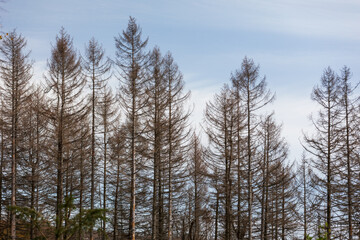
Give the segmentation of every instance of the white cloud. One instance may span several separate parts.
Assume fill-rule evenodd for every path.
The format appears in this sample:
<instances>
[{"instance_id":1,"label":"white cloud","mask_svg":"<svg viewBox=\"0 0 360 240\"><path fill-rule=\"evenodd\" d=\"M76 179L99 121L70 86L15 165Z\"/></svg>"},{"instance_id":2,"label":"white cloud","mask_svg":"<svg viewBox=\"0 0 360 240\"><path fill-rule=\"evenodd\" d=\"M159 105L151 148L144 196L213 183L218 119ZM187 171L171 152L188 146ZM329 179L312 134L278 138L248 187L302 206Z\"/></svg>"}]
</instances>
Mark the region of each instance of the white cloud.
<instances>
[{"instance_id":1,"label":"white cloud","mask_svg":"<svg viewBox=\"0 0 360 240\"><path fill-rule=\"evenodd\" d=\"M242 1L234 0L223 1L215 0L199 0L192 3L195 10L185 12L181 11L182 15L176 15L180 18L189 18L189 24L197 24L205 26L232 29L236 28L252 30L258 30L308 36L324 37L333 37L343 39L360 40L360 30L358 27L360 6L360 2L356 1L314 0L271 0L273 1L263 0Z\"/></svg>"},{"instance_id":2,"label":"white cloud","mask_svg":"<svg viewBox=\"0 0 360 240\"><path fill-rule=\"evenodd\" d=\"M303 138L303 131L306 133L313 129L313 127L309 118L310 114L318 111L318 107L310 98L310 92L307 96L286 95L282 95L278 96L275 103L268 107L274 109L275 113L275 118L277 122L283 124L283 128L282 133L286 139L290 146L290 152L289 159L292 160L296 159L300 159L301 154L303 149L300 143Z\"/></svg>"},{"instance_id":3,"label":"white cloud","mask_svg":"<svg viewBox=\"0 0 360 240\"><path fill-rule=\"evenodd\" d=\"M47 62L44 60L42 61L38 61L34 62L33 69L33 74L32 81L37 84L39 84L44 81L44 77L43 77L46 71L47 66Z\"/></svg>"}]
</instances>

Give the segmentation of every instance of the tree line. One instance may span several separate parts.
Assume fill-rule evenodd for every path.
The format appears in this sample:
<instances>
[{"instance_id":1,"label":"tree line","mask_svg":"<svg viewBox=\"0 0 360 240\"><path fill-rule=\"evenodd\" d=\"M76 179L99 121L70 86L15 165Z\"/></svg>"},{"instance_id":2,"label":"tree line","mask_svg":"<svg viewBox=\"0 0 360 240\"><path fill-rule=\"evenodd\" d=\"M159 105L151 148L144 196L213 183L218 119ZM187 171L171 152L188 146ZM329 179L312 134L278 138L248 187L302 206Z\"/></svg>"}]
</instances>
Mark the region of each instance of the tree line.
<instances>
[{"instance_id":1,"label":"tree line","mask_svg":"<svg viewBox=\"0 0 360 240\"><path fill-rule=\"evenodd\" d=\"M304 153L297 162L288 159L289 147L282 133L282 126L276 122L275 113L264 113L263 108L275 101L275 95L268 89L266 79L260 73L260 67L250 58L244 58L239 69L233 72L229 80L206 106L200 136L189 120L192 111L188 106L190 92L186 91L182 74L171 53L162 54L160 48L147 49L148 38L143 38L140 26L130 17L127 28L115 38L116 53L115 59L107 58L101 44L93 38L88 43L82 56L74 48L71 36L62 28L54 40L43 81L33 78L33 64L23 36L14 31L1 40L0 48L0 239L150 239L154 240L169 239L195 240L208 239L309 239L313 237L320 239L360 239L360 121L359 97L356 93L357 82L351 83L352 72L346 65L338 74L330 68L325 69L319 84L314 87L311 97L321 109L310 117L315 130L302 136ZM115 91L109 85L110 78L116 78L120 88Z\"/></svg>"}]
</instances>

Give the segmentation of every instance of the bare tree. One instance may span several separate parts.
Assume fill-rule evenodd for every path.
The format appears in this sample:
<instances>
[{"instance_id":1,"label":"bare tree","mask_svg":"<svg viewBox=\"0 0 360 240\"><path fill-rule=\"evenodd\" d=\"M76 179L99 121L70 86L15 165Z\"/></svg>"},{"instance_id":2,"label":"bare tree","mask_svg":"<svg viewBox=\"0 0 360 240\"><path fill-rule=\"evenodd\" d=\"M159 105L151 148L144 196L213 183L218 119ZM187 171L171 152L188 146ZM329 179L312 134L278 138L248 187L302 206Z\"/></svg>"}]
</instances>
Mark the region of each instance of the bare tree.
<instances>
[{"instance_id":1,"label":"bare tree","mask_svg":"<svg viewBox=\"0 0 360 240\"><path fill-rule=\"evenodd\" d=\"M231 239L233 222L232 221L232 189L233 169L232 165L234 161L236 139L235 141L237 117L236 110L236 102L234 97L234 93L226 84L219 95L215 95L214 102L207 103L205 112L206 128L206 133L210 140L209 156L214 164L212 168L222 172L221 173L224 177L221 187L223 190L225 201L225 216L224 239Z\"/></svg>"},{"instance_id":2,"label":"bare tree","mask_svg":"<svg viewBox=\"0 0 360 240\"><path fill-rule=\"evenodd\" d=\"M286 184L291 184L284 181L285 175L280 181L275 181L273 176L277 175L284 175L285 173L281 172L285 166L284 167L284 162L287 156L288 151L288 147L284 138L281 137L281 126L277 125L272 114L271 114L264 117L264 118L260 124L259 133L260 141L264 143L260 148L261 152L263 152L262 161L259 163L261 171L261 186L259 190L261 209L260 215L261 223L261 228L260 233L261 239L269 239L269 225L271 224L269 216L269 212L274 212L274 210L270 208L271 196L271 189L278 186L282 187ZM284 204L283 208L285 208L285 202L283 201ZM285 194L283 194L283 198L285 198ZM286 189L280 189L284 191Z\"/></svg>"},{"instance_id":3,"label":"bare tree","mask_svg":"<svg viewBox=\"0 0 360 240\"><path fill-rule=\"evenodd\" d=\"M102 127L103 140L102 147L103 157L102 155L103 165L103 184L102 182L103 188L103 209L107 209L107 174L108 170L107 166L108 162L108 147L109 139L111 131L113 131L112 127L117 118L118 109L114 107L116 103L116 100L111 91L108 87L105 87L104 91L98 104L98 113L101 119L100 124ZM107 222L103 221L103 239L106 240L106 223ZM106 219L106 211L104 211L104 219Z\"/></svg>"},{"instance_id":4,"label":"bare tree","mask_svg":"<svg viewBox=\"0 0 360 240\"><path fill-rule=\"evenodd\" d=\"M208 176L208 171L206 166L203 152L204 150L200 142L200 138L194 132L192 137L189 163L190 187L193 202L191 203L192 207L191 222L189 233L189 238L195 240L205 239L209 239L211 235L212 229L211 230L212 224L208 223L211 218L211 214L208 208L208 204L209 204L207 180L206 176Z\"/></svg>"},{"instance_id":5,"label":"bare tree","mask_svg":"<svg viewBox=\"0 0 360 240\"><path fill-rule=\"evenodd\" d=\"M189 137L190 132L188 128L188 120L191 112L185 108L185 102L189 99L190 93L185 91L184 86L185 85L182 74L179 69L170 52L168 52L164 57L164 76L167 88L166 93L167 94L166 101L166 125L167 129L163 129L168 133L165 133L166 139L166 160L167 174L165 173L167 180L168 199L167 214L167 239L171 240L173 238L174 212L174 197L180 193L182 188L180 179L183 179L185 174L184 170L185 156L188 149Z\"/></svg>"},{"instance_id":6,"label":"bare tree","mask_svg":"<svg viewBox=\"0 0 360 240\"><path fill-rule=\"evenodd\" d=\"M312 218L316 215L312 212L313 208L314 193L311 178L312 174L312 170L308 161L308 159L304 151L301 157L301 164L297 170L297 191L298 199L297 203L299 203L298 209L298 216L303 227L303 239L306 240L309 236L315 234L312 230L312 226L314 222Z\"/></svg>"},{"instance_id":7,"label":"bare tree","mask_svg":"<svg viewBox=\"0 0 360 240\"><path fill-rule=\"evenodd\" d=\"M111 176L116 176L111 180L112 186L113 212L113 219L112 223L113 227L113 240L125 238L125 228L124 224L125 220L129 215L125 211L124 207L126 203L128 188L130 181L126 181L126 176L128 171L127 167L128 165L126 161L127 154L125 152L127 148L125 138L126 138L127 130L125 126L120 124L118 120L114 125L114 130L111 135L109 140L110 160L111 165L113 168Z\"/></svg>"},{"instance_id":8,"label":"bare tree","mask_svg":"<svg viewBox=\"0 0 360 240\"><path fill-rule=\"evenodd\" d=\"M121 103L125 113L127 125L130 135L127 140L130 142L130 150L131 188L129 233L130 239L135 240L135 225L136 221L135 217L136 207L136 175L137 171L136 167L139 154L139 148L137 147L139 143L139 139L142 131L140 121L146 102L143 96L147 79L145 73L148 57L144 51L148 41L147 39L143 41L141 37L141 29L136 23L135 18L130 17L127 28L122 34L115 38L115 42L117 50L116 55L116 63L120 70L121 91L120 92Z\"/></svg>"},{"instance_id":9,"label":"bare tree","mask_svg":"<svg viewBox=\"0 0 360 240\"><path fill-rule=\"evenodd\" d=\"M80 60L74 50L72 40L62 27L56 39L56 42L52 49L52 54L48 64L48 72L46 76L46 83L48 88L52 93L50 97L51 102L47 110L47 114L51 121L53 126L53 136L56 140L55 141L56 148L53 155L56 160L57 175L56 214L56 239L63 239L63 234L62 230L64 213L62 207L64 196L64 169L65 171L64 159L66 152L72 142L71 136L73 136L72 127L72 123L79 122L86 116L87 110L81 92L85 84L85 79L81 72Z\"/></svg>"},{"instance_id":10,"label":"bare tree","mask_svg":"<svg viewBox=\"0 0 360 240\"><path fill-rule=\"evenodd\" d=\"M339 150L339 129L341 121L339 109L340 97L339 79L332 69L329 66L324 72L321 78L321 85L314 88L311 98L321 106L318 117L316 120L312 118L313 125L316 129L315 135L311 137L304 134L304 139L306 144L305 149L314 156L313 166L319 171L319 174L315 174L316 180L320 183L318 191L326 205L326 221L325 226L327 234L327 238L331 240L331 235L334 229L331 229L333 220L332 213L334 210L332 203L335 180L335 176L338 174L336 170L338 163L336 154Z\"/></svg>"},{"instance_id":11,"label":"bare tree","mask_svg":"<svg viewBox=\"0 0 360 240\"><path fill-rule=\"evenodd\" d=\"M353 240L353 228L354 202L356 201L354 198L356 188L355 183L356 167L356 163L355 159L357 159L356 148L358 147L356 134L357 136L358 112L356 108L359 104L359 97L353 97L355 90L359 83L354 86L351 85L351 70L347 67L345 65L341 71L341 75L339 79L341 99L340 107L343 118L342 122L341 141L341 153L340 151L341 166L340 177L345 181L341 181L341 188L346 188L346 193L344 197L343 191L339 194L340 208L346 215L345 220L347 224L348 239Z\"/></svg>"},{"instance_id":12,"label":"bare tree","mask_svg":"<svg viewBox=\"0 0 360 240\"><path fill-rule=\"evenodd\" d=\"M4 106L4 111L2 114L3 118L6 122L7 128L7 134L9 134L11 142L11 201L10 205L14 207L16 206L17 182L16 178L17 172L17 164L19 156L19 137L21 130L21 126L18 124L21 118L24 110L25 103L28 97L29 81L32 76L31 73L32 64L29 60L29 53L24 53L26 44L25 38L13 31L5 38L0 46L1 61L0 72L3 82L3 84L0 90L6 103ZM16 239L16 214L14 210L11 211L11 239Z\"/></svg>"},{"instance_id":13,"label":"bare tree","mask_svg":"<svg viewBox=\"0 0 360 240\"><path fill-rule=\"evenodd\" d=\"M93 37L86 46L85 57L82 66L90 84L89 84L91 91L91 143L91 198L90 205L91 209L94 209L95 186L96 158L96 144L95 137L96 123L95 121L96 117L95 110L97 102L98 95L98 91L104 87L105 81L109 78L108 74L110 70L111 64L110 60L104 58L105 51L97 41ZM90 230L90 239L93 239L92 230Z\"/></svg>"},{"instance_id":14,"label":"bare tree","mask_svg":"<svg viewBox=\"0 0 360 240\"><path fill-rule=\"evenodd\" d=\"M42 211L39 207L40 203L44 201L44 196L43 192L44 188L43 182L46 177L45 169L47 168L46 158L45 157L46 153L45 151L47 138L46 136L48 125L46 119L42 113L44 106L46 103L45 97L40 87L32 88L26 103L24 103L27 109L19 123L22 127L22 137L21 152L19 155L18 169L19 169L18 179L20 194L18 194L18 199L22 202L21 206L27 206L33 211ZM23 234L29 234L30 239L34 239L38 234L36 231L36 220L34 215L31 215L29 227Z\"/></svg>"},{"instance_id":15,"label":"bare tree","mask_svg":"<svg viewBox=\"0 0 360 240\"><path fill-rule=\"evenodd\" d=\"M87 186L91 184L91 175L89 180L89 173L87 172L91 172L91 163L89 160L89 158L91 162L91 128L90 129L91 124L87 118L86 118L78 124L81 129L79 133L81 138L77 142L78 161L79 167L78 165L79 171L79 201L79 214L81 218L83 215L84 209L88 207L87 199L89 195L89 189L91 194L91 187ZM80 221L79 225L78 238L79 240L83 239L83 233L82 224ZM90 183L89 182L90 179Z\"/></svg>"},{"instance_id":16,"label":"bare tree","mask_svg":"<svg viewBox=\"0 0 360 240\"><path fill-rule=\"evenodd\" d=\"M163 157L164 155L166 120L165 114L167 103L166 96L167 98L166 89L167 91L164 75L163 57L161 55L159 48L154 48L150 55L149 68L148 67L149 75L149 80L147 84L147 108L146 112L147 124L147 130L145 134L146 139L149 143L148 151L149 151L148 157L152 165L153 176L152 181L153 188L152 189L153 193L152 200L152 239L163 239L164 233L164 198L163 193L164 185L163 181L164 177L164 161Z\"/></svg>"},{"instance_id":17,"label":"bare tree","mask_svg":"<svg viewBox=\"0 0 360 240\"><path fill-rule=\"evenodd\" d=\"M259 72L259 66L255 64L253 60L246 57L245 58L242 63L241 69L235 72L232 77L232 82L242 101L245 108L246 119L245 124L247 132L246 135L247 141L246 145L247 167L246 171L247 179L247 186L248 190L247 194L248 202L248 221L249 225L248 232L249 239L252 240L253 230L252 226L253 224L253 171L255 150L254 137L254 131L257 125L257 121L255 112L273 101L275 97L267 88L266 79L264 78L260 79Z\"/></svg>"}]
</instances>

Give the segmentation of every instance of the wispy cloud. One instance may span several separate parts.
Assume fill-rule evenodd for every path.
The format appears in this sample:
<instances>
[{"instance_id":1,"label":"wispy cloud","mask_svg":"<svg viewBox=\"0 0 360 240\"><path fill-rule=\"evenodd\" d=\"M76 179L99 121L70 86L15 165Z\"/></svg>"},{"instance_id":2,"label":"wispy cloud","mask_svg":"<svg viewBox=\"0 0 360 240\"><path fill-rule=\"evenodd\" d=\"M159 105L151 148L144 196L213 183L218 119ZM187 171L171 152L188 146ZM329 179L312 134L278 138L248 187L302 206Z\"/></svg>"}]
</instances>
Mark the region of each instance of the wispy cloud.
<instances>
[{"instance_id":1,"label":"wispy cloud","mask_svg":"<svg viewBox=\"0 0 360 240\"><path fill-rule=\"evenodd\" d=\"M180 18L189 18L189 24L197 24L210 27L247 29L256 30L277 32L289 34L326 38L327 37L333 37L341 39L347 39L360 40L360 30L358 27L360 6L360 2L347 0L343 1L327 0L275 0L271 1L265 0L240 1L236 0L221 1L217 0L197 0L190 3L194 8L189 11L180 11L174 15Z\"/></svg>"}]
</instances>

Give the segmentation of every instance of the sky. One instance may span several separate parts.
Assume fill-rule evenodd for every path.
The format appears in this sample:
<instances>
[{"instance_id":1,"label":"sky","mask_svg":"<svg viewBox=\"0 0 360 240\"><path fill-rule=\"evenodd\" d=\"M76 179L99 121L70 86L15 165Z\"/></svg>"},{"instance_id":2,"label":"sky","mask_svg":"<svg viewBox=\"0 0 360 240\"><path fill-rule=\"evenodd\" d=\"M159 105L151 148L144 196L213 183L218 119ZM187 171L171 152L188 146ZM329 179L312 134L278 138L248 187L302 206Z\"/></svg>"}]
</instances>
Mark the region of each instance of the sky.
<instances>
[{"instance_id":1,"label":"sky","mask_svg":"<svg viewBox=\"0 0 360 240\"><path fill-rule=\"evenodd\" d=\"M277 122L283 125L283 135L289 143L290 159L300 159L302 148L300 142L304 132L311 132L310 114L315 112L319 109L310 99L311 91L319 82L324 69L329 66L338 72L345 64L352 69L354 81L360 81L360 1L356 0L196 0L66 0L59 1L44 0L6 0L0 3L0 32L5 33L15 29L27 39L27 49L31 51L31 59L35 60L33 82L41 82L55 37L62 26L73 37L74 45L79 53L83 53L88 40L94 36L105 48L107 56L114 59L115 53L114 38L126 28L129 16L135 17L142 29L144 38L149 37L149 49L158 46L164 54L170 50L183 75L187 90L191 90L190 105L194 106L191 122L200 129L206 102L211 100L224 84L230 82L231 73L240 68L242 60L246 56L253 59L260 67L260 74L266 77L269 89L276 94L276 101L266 108L266 112L274 111ZM119 84L114 80L111 84L115 87Z\"/></svg>"}]
</instances>

